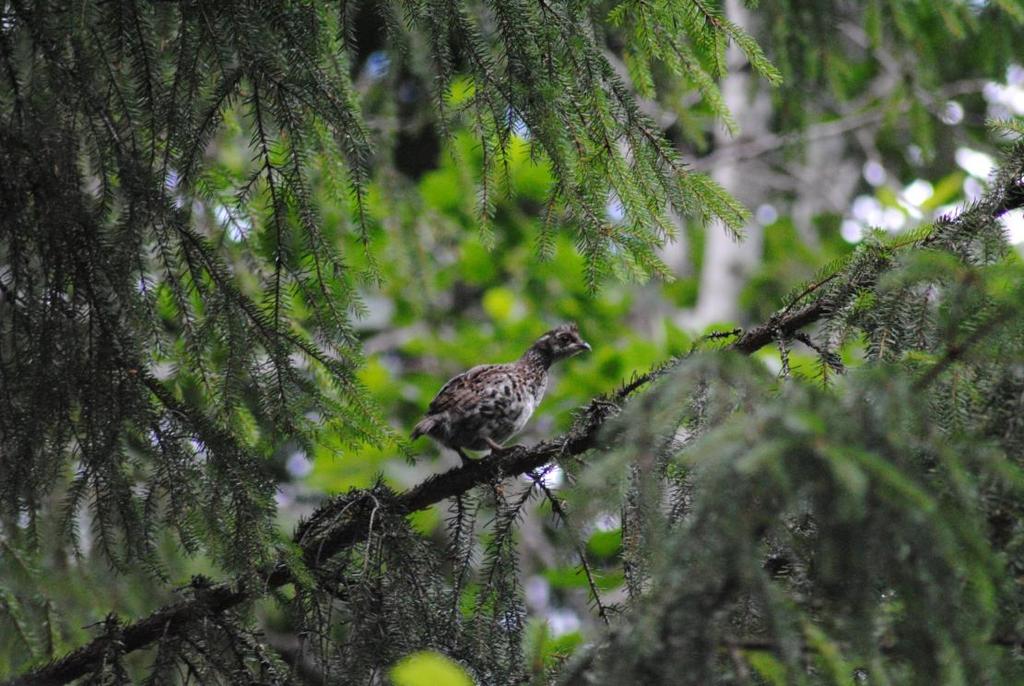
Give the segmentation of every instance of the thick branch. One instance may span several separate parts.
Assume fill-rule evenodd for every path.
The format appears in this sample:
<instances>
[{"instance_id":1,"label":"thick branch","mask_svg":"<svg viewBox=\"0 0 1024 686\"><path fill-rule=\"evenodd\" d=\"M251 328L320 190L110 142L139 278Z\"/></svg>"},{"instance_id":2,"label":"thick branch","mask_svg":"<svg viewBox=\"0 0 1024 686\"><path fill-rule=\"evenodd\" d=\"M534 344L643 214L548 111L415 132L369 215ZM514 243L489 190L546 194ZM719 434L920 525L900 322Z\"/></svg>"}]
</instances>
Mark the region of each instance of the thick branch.
<instances>
[{"instance_id":1,"label":"thick branch","mask_svg":"<svg viewBox=\"0 0 1024 686\"><path fill-rule=\"evenodd\" d=\"M777 315L767 322L745 331L733 345L733 349L748 355L776 340L780 337L780 331L782 336L788 338L804 327L820 319L827 311L827 303L821 299L808 304L794 311Z\"/></svg>"}]
</instances>

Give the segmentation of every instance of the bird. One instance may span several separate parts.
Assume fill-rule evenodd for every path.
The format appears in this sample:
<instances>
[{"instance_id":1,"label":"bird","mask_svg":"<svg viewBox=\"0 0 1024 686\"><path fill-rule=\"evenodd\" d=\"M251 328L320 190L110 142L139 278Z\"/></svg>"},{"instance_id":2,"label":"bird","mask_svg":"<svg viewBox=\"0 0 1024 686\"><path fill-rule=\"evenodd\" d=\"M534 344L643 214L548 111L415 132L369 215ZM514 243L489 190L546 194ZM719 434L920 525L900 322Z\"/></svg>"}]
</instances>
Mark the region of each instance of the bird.
<instances>
[{"instance_id":1,"label":"bird","mask_svg":"<svg viewBox=\"0 0 1024 686\"><path fill-rule=\"evenodd\" d=\"M549 330L536 340L518 360L509 363L478 365L454 377L444 384L431 403L423 419L416 424L411 434L412 441L424 434L456 452L465 465L471 461L464 451L490 449L490 455L498 455L514 447L502 447L504 442L523 428L541 401L547 389L550 365L592 349L582 338L575 323L568 323Z\"/></svg>"}]
</instances>

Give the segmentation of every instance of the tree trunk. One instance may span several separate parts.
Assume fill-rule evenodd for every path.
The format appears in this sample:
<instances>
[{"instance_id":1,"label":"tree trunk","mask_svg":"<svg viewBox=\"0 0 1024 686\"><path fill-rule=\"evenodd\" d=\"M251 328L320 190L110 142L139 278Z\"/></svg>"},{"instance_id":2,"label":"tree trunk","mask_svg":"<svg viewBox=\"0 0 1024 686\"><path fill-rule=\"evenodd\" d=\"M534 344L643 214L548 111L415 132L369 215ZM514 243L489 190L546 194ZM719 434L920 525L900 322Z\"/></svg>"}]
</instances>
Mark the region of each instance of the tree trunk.
<instances>
[{"instance_id":1,"label":"tree trunk","mask_svg":"<svg viewBox=\"0 0 1024 686\"><path fill-rule=\"evenodd\" d=\"M762 256L763 228L755 221L751 221L745 229L745 239L738 243L719 227L710 226L706 234L698 300L695 309L683 317L683 324L700 329L716 321L738 322L740 318L739 295ZM721 85L724 101L739 125L742 139L755 138L768 133L772 109L770 97L749 69L744 67L747 60L736 46L732 44L727 51L728 73ZM764 163L756 159L737 162L723 162L712 171L712 177L730 193L751 210L755 209L765 198L765 186L758 171ZM747 31L753 33L753 18L739 0L728 0L725 4L727 17ZM734 142L728 132L720 128L715 135L716 147Z\"/></svg>"}]
</instances>

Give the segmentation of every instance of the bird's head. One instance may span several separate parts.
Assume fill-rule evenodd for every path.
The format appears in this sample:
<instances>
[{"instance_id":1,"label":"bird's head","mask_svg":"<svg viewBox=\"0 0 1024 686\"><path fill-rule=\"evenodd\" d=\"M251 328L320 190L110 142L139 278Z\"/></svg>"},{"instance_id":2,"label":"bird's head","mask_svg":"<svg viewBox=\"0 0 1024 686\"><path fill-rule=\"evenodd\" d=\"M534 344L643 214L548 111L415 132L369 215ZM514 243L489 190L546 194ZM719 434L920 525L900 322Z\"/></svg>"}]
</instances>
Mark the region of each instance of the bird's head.
<instances>
[{"instance_id":1,"label":"bird's head","mask_svg":"<svg viewBox=\"0 0 1024 686\"><path fill-rule=\"evenodd\" d=\"M545 333L534 343L530 350L536 353L549 364L553 362L571 357L581 352L591 350L591 346L581 338L576 323L570 323L555 328Z\"/></svg>"}]
</instances>

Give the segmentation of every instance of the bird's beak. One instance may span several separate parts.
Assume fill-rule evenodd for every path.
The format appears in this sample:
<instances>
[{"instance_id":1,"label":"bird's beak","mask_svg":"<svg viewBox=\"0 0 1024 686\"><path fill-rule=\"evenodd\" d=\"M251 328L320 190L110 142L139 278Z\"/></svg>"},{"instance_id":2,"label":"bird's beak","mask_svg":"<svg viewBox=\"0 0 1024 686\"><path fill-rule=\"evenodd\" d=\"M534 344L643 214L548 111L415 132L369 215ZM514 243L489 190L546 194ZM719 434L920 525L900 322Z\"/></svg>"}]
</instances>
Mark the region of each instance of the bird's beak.
<instances>
[{"instance_id":1,"label":"bird's beak","mask_svg":"<svg viewBox=\"0 0 1024 686\"><path fill-rule=\"evenodd\" d=\"M578 345L578 352L587 351L591 351L592 349L589 343L585 342L586 341L581 341Z\"/></svg>"}]
</instances>

